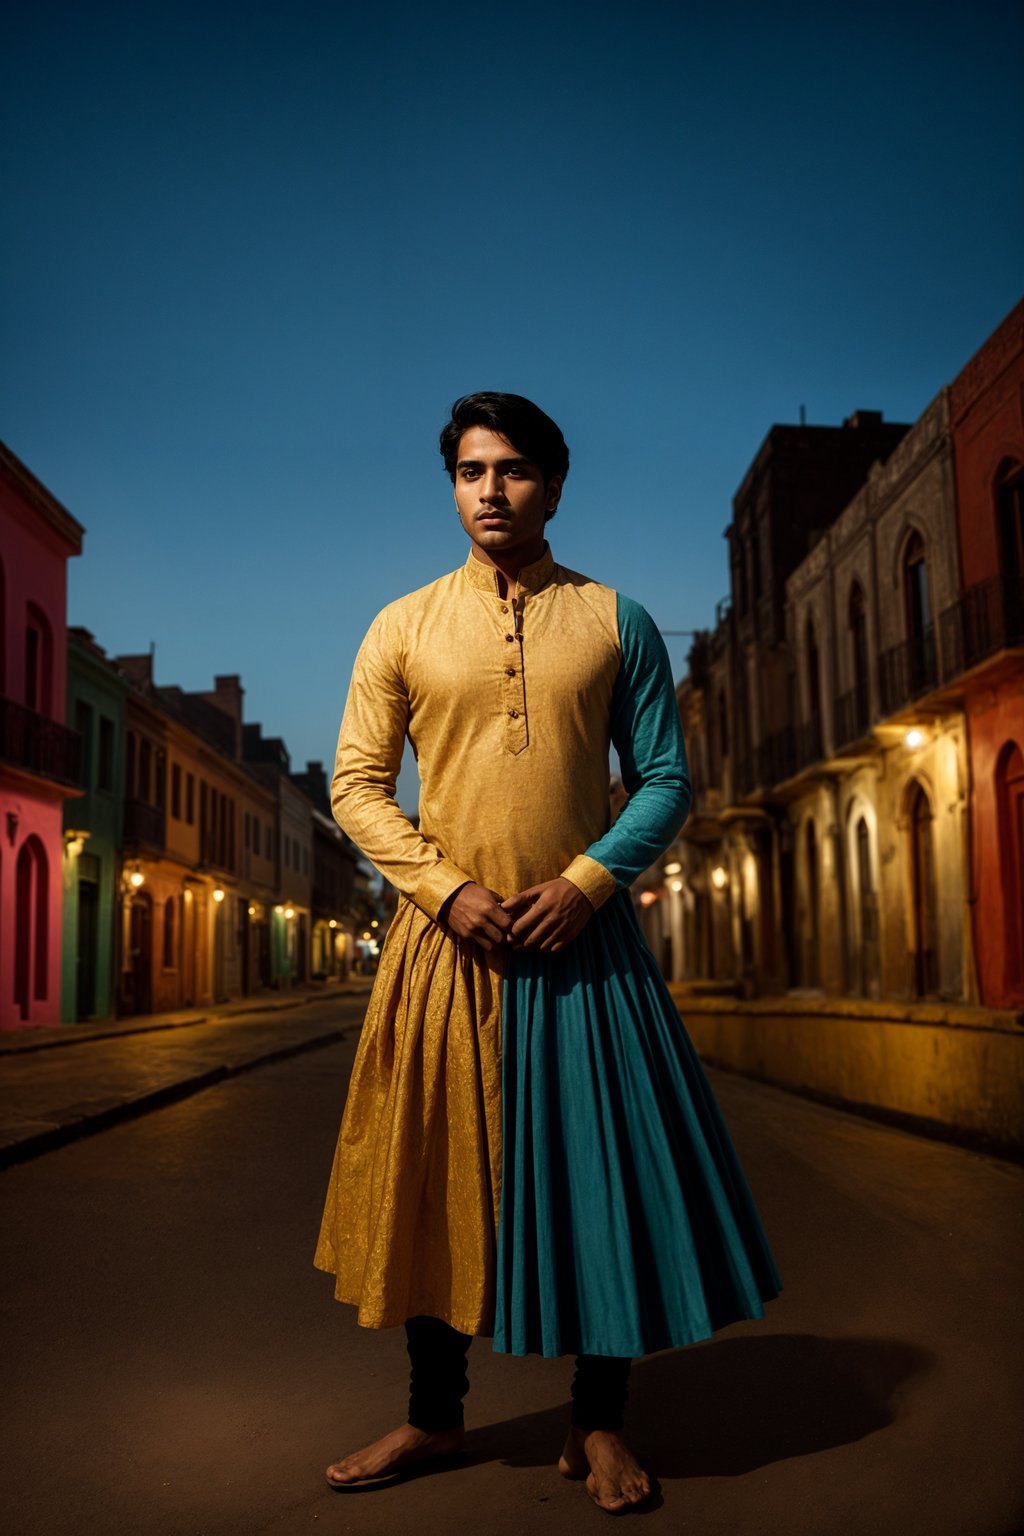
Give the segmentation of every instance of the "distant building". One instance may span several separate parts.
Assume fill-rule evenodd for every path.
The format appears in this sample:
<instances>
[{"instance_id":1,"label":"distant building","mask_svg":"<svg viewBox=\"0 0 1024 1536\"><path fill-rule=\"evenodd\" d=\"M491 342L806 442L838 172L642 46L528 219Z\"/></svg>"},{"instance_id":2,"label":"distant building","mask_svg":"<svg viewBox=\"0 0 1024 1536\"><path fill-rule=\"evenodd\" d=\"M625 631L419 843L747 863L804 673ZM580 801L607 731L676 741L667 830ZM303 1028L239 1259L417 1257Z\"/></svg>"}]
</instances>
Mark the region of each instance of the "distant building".
<instances>
[{"instance_id":1,"label":"distant building","mask_svg":"<svg viewBox=\"0 0 1024 1536\"><path fill-rule=\"evenodd\" d=\"M69 1023L110 1018L117 1012L117 987L113 964L122 905L120 849L122 842L124 803L125 701L130 683L86 629L73 626L68 632L67 661L67 718L73 722L81 740L81 781L84 795L64 803L64 838L70 857L64 881L63 974L62 1021Z\"/></svg>"},{"instance_id":2,"label":"distant building","mask_svg":"<svg viewBox=\"0 0 1024 1536\"><path fill-rule=\"evenodd\" d=\"M0 443L0 1029L60 1023L62 938L65 879L84 846L84 839L63 837L62 817L65 803L80 796L81 742L66 723L66 571L68 558L81 554L84 529L9 449Z\"/></svg>"}]
</instances>

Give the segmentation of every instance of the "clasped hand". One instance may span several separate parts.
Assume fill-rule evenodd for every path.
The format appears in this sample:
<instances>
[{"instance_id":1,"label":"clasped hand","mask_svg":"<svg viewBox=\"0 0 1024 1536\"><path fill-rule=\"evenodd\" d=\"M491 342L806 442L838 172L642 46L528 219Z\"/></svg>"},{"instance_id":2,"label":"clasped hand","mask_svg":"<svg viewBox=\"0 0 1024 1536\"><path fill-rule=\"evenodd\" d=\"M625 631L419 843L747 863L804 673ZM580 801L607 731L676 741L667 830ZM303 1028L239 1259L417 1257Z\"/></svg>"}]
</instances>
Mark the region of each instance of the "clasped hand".
<instances>
[{"instance_id":1,"label":"clasped hand","mask_svg":"<svg viewBox=\"0 0 1024 1536\"><path fill-rule=\"evenodd\" d=\"M507 943L514 947L556 953L575 939L595 910L587 897L569 880L558 877L527 889L503 900L498 893L473 883L462 886L454 895L441 917L442 923L459 936L490 950Z\"/></svg>"}]
</instances>

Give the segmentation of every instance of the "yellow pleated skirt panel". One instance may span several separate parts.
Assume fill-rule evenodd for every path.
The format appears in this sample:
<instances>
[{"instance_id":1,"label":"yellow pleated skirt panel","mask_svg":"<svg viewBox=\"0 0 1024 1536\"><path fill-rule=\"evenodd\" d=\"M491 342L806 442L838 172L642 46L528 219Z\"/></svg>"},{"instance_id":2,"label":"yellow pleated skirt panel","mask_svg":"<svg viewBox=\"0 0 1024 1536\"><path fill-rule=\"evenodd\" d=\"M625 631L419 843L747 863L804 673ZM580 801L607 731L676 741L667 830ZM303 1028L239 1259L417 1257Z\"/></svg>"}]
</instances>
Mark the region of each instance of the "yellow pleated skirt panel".
<instances>
[{"instance_id":1,"label":"yellow pleated skirt panel","mask_svg":"<svg viewBox=\"0 0 1024 1536\"><path fill-rule=\"evenodd\" d=\"M358 1322L365 1327L391 1327L419 1313L442 1318L464 1333L491 1335L494 1323L496 1246L501 1194L501 962L450 936L404 896L388 933L358 1047L333 1164L314 1263L336 1277L335 1298L358 1307Z\"/></svg>"}]
</instances>

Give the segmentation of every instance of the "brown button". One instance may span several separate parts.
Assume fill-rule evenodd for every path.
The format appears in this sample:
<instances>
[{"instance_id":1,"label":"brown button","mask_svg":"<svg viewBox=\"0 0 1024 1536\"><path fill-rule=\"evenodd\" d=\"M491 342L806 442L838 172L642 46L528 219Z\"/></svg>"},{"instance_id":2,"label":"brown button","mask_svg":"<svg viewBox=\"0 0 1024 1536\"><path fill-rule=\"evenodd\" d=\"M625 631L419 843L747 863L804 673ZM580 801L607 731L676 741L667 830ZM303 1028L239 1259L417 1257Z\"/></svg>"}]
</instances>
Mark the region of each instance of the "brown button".
<instances>
[{"instance_id":1,"label":"brown button","mask_svg":"<svg viewBox=\"0 0 1024 1536\"><path fill-rule=\"evenodd\" d=\"M500 611L506 614L509 610L508 605L502 603Z\"/></svg>"},{"instance_id":2,"label":"brown button","mask_svg":"<svg viewBox=\"0 0 1024 1536\"><path fill-rule=\"evenodd\" d=\"M513 642L515 638L513 634L506 634L505 638L507 642Z\"/></svg>"},{"instance_id":3,"label":"brown button","mask_svg":"<svg viewBox=\"0 0 1024 1536\"><path fill-rule=\"evenodd\" d=\"M510 667L505 670L508 677L515 677L516 672L514 667Z\"/></svg>"},{"instance_id":4,"label":"brown button","mask_svg":"<svg viewBox=\"0 0 1024 1536\"><path fill-rule=\"evenodd\" d=\"M511 718L518 718L518 711L513 708L509 710L509 714Z\"/></svg>"}]
</instances>

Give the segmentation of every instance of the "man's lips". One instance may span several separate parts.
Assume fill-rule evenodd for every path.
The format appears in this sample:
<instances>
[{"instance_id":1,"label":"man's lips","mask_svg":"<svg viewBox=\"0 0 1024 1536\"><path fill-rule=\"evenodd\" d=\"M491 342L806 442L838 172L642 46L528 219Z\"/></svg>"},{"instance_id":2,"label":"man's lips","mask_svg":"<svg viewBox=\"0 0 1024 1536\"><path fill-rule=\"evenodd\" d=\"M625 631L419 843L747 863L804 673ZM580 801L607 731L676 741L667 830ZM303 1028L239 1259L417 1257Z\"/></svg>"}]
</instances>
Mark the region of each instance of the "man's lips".
<instances>
[{"instance_id":1,"label":"man's lips","mask_svg":"<svg viewBox=\"0 0 1024 1536\"><path fill-rule=\"evenodd\" d=\"M477 521L485 525L492 524L502 526L508 526L510 522L509 518L499 513L489 512L478 515Z\"/></svg>"}]
</instances>

